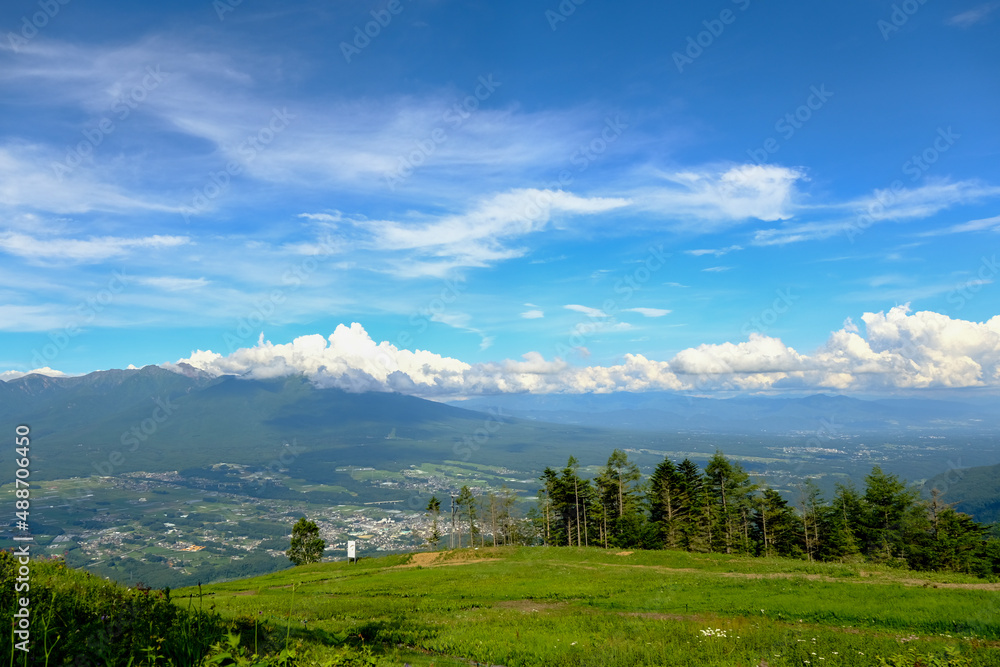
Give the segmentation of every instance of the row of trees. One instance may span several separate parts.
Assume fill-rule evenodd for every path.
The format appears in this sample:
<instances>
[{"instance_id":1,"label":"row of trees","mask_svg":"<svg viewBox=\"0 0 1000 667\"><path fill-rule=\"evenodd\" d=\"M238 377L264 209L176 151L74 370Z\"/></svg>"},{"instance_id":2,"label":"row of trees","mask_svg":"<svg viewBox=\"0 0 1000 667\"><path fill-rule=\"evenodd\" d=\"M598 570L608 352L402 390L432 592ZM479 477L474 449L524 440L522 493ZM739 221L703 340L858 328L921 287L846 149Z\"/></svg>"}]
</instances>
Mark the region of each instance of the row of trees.
<instances>
[{"instance_id":1,"label":"row of trees","mask_svg":"<svg viewBox=\"0 0 1000 667\"><path fill-rule=\"evenodd\" d=\"M839 484L829 500L811 480L804 481L793 495L794 505L777 491L754 481L740 465L717 452L702 469L687 458L678 464L665 457L646 481L626 453L616 449L593 479L582 478L577 459L571 456L562 470L544 469L537 505L523 520L515 517L515 494L507 489L476 498L467 486L453 499L449 547L466 544L535 544L621 548L668 548L761 556L782 556L816 560L869 560L927 570L937 569L985 574L1000 573L1000 540L987 537L988 529L943 501L937 490L926 500L898 478L874 466L861 491L850 484ZM443 537L439 523L440 504L435 497L428 509L435 517L432 543L438 544Z\"/></svg>"},{"instance_id":2,"label":"row of trees","mask_svg":"<svg viewBox=\"0 0 1000 667\"><path fill-rule=\"evenodd\" d=\"M504 486L498 493L491 490L477 498L468 486L463 486L456 497L452 495L450 521L442 525L442 505L440 500L433 495L426 509L432 518L432 528L427 540L434 547L439 546L447 533L449 548L461 547L465 543L471 546L480 545L504 546L518 544L531 544L534 540L534 533L531 528L517 513L516 505L518 500L516 492ZM445 533L444 529L449 526L450 530Z\"/></svg>"}]
</instances>

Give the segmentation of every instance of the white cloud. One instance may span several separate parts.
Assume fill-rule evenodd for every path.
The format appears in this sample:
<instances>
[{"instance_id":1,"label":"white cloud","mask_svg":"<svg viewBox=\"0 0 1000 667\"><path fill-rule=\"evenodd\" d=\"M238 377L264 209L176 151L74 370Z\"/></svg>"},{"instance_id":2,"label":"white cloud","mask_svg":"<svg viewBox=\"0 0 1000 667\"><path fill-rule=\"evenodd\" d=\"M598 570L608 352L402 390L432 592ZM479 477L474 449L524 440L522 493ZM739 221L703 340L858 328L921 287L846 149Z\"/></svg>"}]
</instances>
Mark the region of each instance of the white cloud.
<instances>
[{"instance_id":1,"label":"white cloud","mask_svg":"<svg viewBox=\"0 0 1000 667\"><path fill-rule=\"evenodd\" d=\"M210 281L203 278L195 279L165 276L163 277L143 277L135 278L135 282L156 288L166 291L180 291L200 289L210 284Z\"/></svg>"},{"instance_id":2,"label":"white cloud","mask_svg":"<svg viewBox=\"0 0 1000 667\"><path fill-rule=\"evenodd\" d=\"M38 374L53 377L67 377L67 374L57 370L52 369L48 367L43 367L25 372L15 371L8 371L0 372L0 381L8 382L31 374Z\"/></svg>"},{"instance_id":3,"label":"white cloud","mask_svg":"<svg viewBox=\"0 0 1000 667\"><path fill-rule=\"evenodd\" d=\"M190 239L185 236L173 236L157 235L133 238L111 237L91 237L87 239L53 238L38 238L15 232L0 233L0 252L22 257L30 261L55 260L65 260L82 263L98 263L112 258L124 256L137 249L150 249L175 247L189 243Z\"/></svg>"},{"instance_id":4,"label":"white cloud","mask_svg":"<svg viewBox=\"0 0 1000 667\"><path fill-rule=\"evenodd\" d=\"M459 267L484 267L500 261L525 255L529 250L514 244L524 237L544 230L564 216L588 215L606 212L629 205L628 199L616 198L582 197L559 190L516 189L484 198L466 212L439 216L430 220L417 220L406 222L386 220L354 221L354 225L369 235L369 239L361 243L361 247L387 253L400 253L408 258L405 262L390 262L387 269L398 275L416 276L423 275L442 276Z\"/></svg>"},{"instance_id":5,"label":"white cloud","mask_svg":"<svg viewBox=\"0 0 1000 667\"><path fill-rule=\"evenodd\" d=\"M525 319L539 319L544 317L544 311L535 309L520 313L521 317Z\"/></svg>"},{"instance_id":6,"label":"white cloud","mask_svg":"<svg viewBox=\"0 0 1000 667\"><path fill-rule=\"evenodd\" d=\"M0 204L25 212L40 211L61 214L76 214L94 211L117 212L151 211L160 212L180 212L180 206L167 205L125 192L115 184L113 175L96 174L94 170L80 168L60 177L52 166L64 157L51 149L35 145L0 145Z\"/></svg>"},{"instance_id":7,"label":"white cloud","mask_svg":"<svg viewBox=\"0 0 1000 667\"><path fill-rule=\"evenodd\" d=\"M672 312L671 310L663 309L639 307L627 308L622 310L626 312L636 312L646 317L655 318L664 316Z\"/></svg>"},{"instance_id":8,"label":"white cloud","mask_svg":"<svg viewBox=\"0 0 1000 667\"><path fill-rule=\"evenodd\" d=\"M484 350L492 346L495 336L490 336L478 328L471 326L471 316L465 313L454 312L452 313L435 313L430 316L431 321L438 322L453 328L479 335L481 339L480 345L480 349Z\"/></svg>"},{"instance_id":9,"label":"white cloud","mask_svg":"<svg viewBox=\"0 0 1000 667\"><path fill-rule=\"evenodd\" d=\"M712 267L708 267L700 270L703 272L711 272L716 273L729 271L734 268L730 266L714 266Z\"/></svg>"},{"instance_id":10,"label":"white cloud","mask_svg":"<svg viewBox=\"0 0 1000 667\"><path fill-rule=\"evenodd\" d=\"M1000 7L1000 2L989 2L953 16L945 22L950 25L954 25L963 28L968 28L986 19L996 10Z\"/></svg>"},{"instance_id":11,"label":"white cloud","mask_svg":"<svg viewBox=\"0 0 1000 667\"><path fill-rule=\"evenodd\" d=\"M661 178L672 185L642 189L633 196L639 206L663 214L697 219L703 228L706 224L717 227L754 218L766 221L784 220L791 217L796 196L795 183L805 179L805 174L798 170L780 166L747 164L731 167L723 171L691 171L660 174Z\"/></svg>"},{"instance_id":12,"label":"white cloud","mask_svg":"<svg viewBox=\"0 0 1000 667\"><path fill-rule=\"evenodd\" d=\"M1000 216L992 216L994 217L974 220L938 229L921 232L919 235L924 237L958 233L974 232L985 231L1000 232Z\"/></svg>"},{"instance_id":13,"label":"white cloud","mask_svg":"<svg viewBox=\"0 0 1000 667\"><path fill-rule=\"evenodd\" d=\"M899 222L916 219L924 219L954 206L969 204L984 199L1000 196L1000 187L992 186L975 181L964 181L952 182L937 180L913 189L876 189L872 195L825 208L851 210L853 215L829 220L790 223L781 227L755 230L753 242L756 246L781 245L797 242L824 239L839 235L846 235L851 240L873 225L889 221ZM973 223L967 223L971 227L955 229L951 231L974 231L979 228ZM973 221L988 229L991 220Z\"/></svg>"},{"instance_id":14,"label":"white cloud","mask_svg":"<svg viewBox=\"0 0 1000 667\"><path fill-rule=\"evenodd\" d=\"M603 310L576 304L564 305L565 310L566 309L584 314L592 318L605 318L609 317Z\"/></svg>"},{"instance_id":15,"label":"white cloud","mask_svg":"<svg viewBox=\"0 0 1000 667\"><path fill-rule=\"evenodd\" d=\"M521 360L471 364L425 351L399 349L387 342L376 343L359 324L338 327L327 340L318 335L296 338L292 343L277 345L261 340L254 347L240 349L227 356L202 350L181 361L213 374L235 374L256 379L303 373L319 386L338 387L352 391L394 391L425 396L452 396L509 392L566 393L662 390L814 390L869 391L945 387L1000 387L1000 315L981 323L953 319L935 312L910 313L907 306L898 306L885 313L864 313L865 334L849 319L814 354L802 354L776 338L753 333L746 342L709 344L683 350L668 361L657 361L628 353L621 363L609 366L576 367L561 359L546 360L538 352L528 352Z\"/></svg>"},{"instance_id":16,"label":"white cloud","mask_svg":"<svg viewBox=\"0 0 1000 667\"><path fill-rule=\"evenodd\" d=\"M720 257L730 252L742 250L742 246L736 245L726 247L717 249L701 249L685 250L684 252L690 255L697 256L712 255L715 257Z\"/></svg>"}]
</instances>

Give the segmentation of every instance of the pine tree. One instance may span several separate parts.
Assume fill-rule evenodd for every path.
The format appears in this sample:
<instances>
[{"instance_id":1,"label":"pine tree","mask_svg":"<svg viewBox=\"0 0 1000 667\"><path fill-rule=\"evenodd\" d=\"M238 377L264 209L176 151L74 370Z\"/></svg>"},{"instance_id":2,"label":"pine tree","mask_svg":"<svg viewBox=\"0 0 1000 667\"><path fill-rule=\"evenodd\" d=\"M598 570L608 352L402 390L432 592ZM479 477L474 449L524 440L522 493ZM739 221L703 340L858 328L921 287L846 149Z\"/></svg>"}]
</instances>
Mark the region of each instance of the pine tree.
<instances>
[{"instance_id":1,"label":"pine tree","mask_svg":"<svg viewBox=\"0 0 1000 667\"><path fill-rule=\"evenodd\" d=\"M606 516L606 542L618 547L634 546L641 542L644 518L641 514L637 484L641 477L638 466L627 458L627 453L615 448L609 458L607 464L601 471L596 480Z\"/></svg>"},{"instance_id":2,"label":"pine tree","mask_svg":"<svg viewBox=\"0 0 1000 667\"><path fill-rule=\"evenodd\" d=\"M689 551L698 551L703 552L711 550L711 525L712 519L709 515L704 491L703 476L697 465L687 458L678 465L679 481L679 504L686 509L681 518L679 531L680 542L679 546Z\"/></svg>"},{"instance_id":3,"label":"pine tree","mask_svg":"<svg viewBox=\"0 0 1000 667\"><path fill-rule=\"evenodd\" d=\"M681 541L681 526L689 508L683 504L684 477L669 458L665 458L656 468L650 478L649 485L648 503L650 510L650 521L656 527L659 547L677 548Z\"/></svg>"},{"instance_id":4,"label":"pine tree","mask_svg":"<svg viewBox=\"0 0 1000 667\"><path fill-rule=\"evenodd\" d=\"M752 505L752 493L758 486L749 482L749 476L738 463L729 462L718 450L705 467L706 489L719 508L715 533L715 545L726 553L731 553L735 550L744 553L750 551L749 538L750 509Z\"/></svg>"},{"instance_id":5,"label":"pine tree","mask_svg":"<svg viewBox=\"0 0 1000 667\"><path fill-rule=\"evenodd\" d=\"M757 554L765 557L776 556L793 557L800 554L798 528L799 521L794 511L780 493L767 487L756 500L756 506L754 516L754 538Z\"/></svg>"},{"instance_id":6,"label":"pine tree","mask_svg":"<svg viewBox=\"0 0 1000 667\"><path fill-rule=\"evenodd\" d=\"M887 475L876 465L866 479L866 490L864 495L865 513L865 544L864 551L867 556L886 560L902 555L902 523L907 511L915 502L915 493L908 491L905 484L895 475Z\"/></svg>"}]
</instances>

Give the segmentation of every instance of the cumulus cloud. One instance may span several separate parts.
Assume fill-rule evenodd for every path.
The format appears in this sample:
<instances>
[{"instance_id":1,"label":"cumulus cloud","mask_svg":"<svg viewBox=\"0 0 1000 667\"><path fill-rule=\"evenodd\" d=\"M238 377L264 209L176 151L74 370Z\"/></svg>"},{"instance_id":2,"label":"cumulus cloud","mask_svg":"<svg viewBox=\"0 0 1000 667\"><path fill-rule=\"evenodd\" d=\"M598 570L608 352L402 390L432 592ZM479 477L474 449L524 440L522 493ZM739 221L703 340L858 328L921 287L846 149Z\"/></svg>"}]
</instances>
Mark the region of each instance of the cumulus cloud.
<instances>
[{"instance_id":1,"label":"cumulus cloud","mask_svg":"<svg viewBox=\"0 0 1000 667\"><path fill-rule=\"evenodd\" d=\"M17 371L8 371L0 372L0 380L5 382L17 379L32 374L38 374L53 377L67 377L67 374L49 367L43 367L25 372Z\"/></svg>"},{"instance_id":2,"label":"cumulus cloud","mask_svg":"<svg viewBox=\"0 0 1000 667\"><path fill-rule=\"evenodd\" d=\"M746 342L707 344L681 351L669 361L652 360L638 354L626 354L620 363L608 366L577 367L560 358L546 359L536 351L515 360L472 364L426 351L400 349L387 342L374 342L360 324L340 325L329 338L311 334L277 346L262 339L253 347L238 350L227 356L200 350L168 367L177 371L181 362L215 375L229 374L260 379L302 374L321 387L336 387L350 391L393 391L429 397L503 393L570 393L663 390L771 390L796 389L860 391L954 387L1000 387L1000 315L979 324L928 311L911 313L908 306L898 306L886 312L863 314L865 334L849 319L813 354L804 354L786 345L781 339L753 333Z\"/></svg>"}]
</instances>

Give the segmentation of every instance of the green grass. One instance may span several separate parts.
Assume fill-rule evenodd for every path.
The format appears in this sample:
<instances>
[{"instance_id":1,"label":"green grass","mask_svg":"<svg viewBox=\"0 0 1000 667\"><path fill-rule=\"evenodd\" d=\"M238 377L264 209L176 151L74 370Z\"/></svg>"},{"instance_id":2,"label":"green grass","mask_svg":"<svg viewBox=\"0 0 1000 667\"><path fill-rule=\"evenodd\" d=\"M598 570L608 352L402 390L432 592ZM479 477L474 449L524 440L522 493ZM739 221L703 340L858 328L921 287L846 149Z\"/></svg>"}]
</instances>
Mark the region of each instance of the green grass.
<instances>
[{"instance_id":1,"label":"green grass","mask_svg":"<svg viewBox=\"0 0 1000 667\"><path fill-rule=\"evenodd\" d=\"M319 660L333 647L347 643L371 645L386 664L439 665L458 658L497 665L759 665L878 665L877 656L892 656L913 648L922 655L942 655L946 649L957 650L974 665L1000 665L1000 591L997 586L958 575L927 575L862 565L824 564L775 559L764 560L679 552L637 552L627 555L595 548L491 548L444 552L426 566L401 567L411 556L304 566L266 576L204 587L215 609L231 619L259 617L282 627L290 611L293 640L302 642L304 654ZM175 602L182 605L192 589L175 591ZM704 636L707 629L723 631L726 636ZM294 609L289 596L296 583Z\"/></svg>"}]
</instances>

